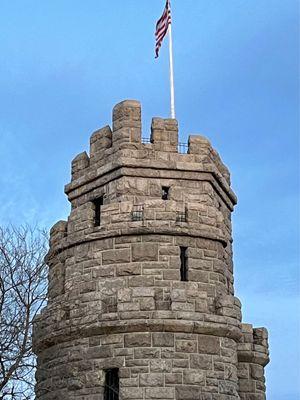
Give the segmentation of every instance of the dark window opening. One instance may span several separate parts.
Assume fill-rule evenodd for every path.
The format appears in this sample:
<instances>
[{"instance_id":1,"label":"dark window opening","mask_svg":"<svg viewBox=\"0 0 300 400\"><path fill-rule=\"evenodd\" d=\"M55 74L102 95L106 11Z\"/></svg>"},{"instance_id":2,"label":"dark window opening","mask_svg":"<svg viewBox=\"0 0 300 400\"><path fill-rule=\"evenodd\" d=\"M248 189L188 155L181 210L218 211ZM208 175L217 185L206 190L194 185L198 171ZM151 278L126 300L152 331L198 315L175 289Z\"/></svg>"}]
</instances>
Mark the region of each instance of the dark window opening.
<instances>
[{"instance_id":1,"label":"dark window opening","mask_svg":"<svg viewBox=\"0 0 300 400\"><path fill-rule=\"evenodd\" d=\"M188 274L187 255L187 247L180 247L180 271L181 281L188 281Z\"/></svg>"},{"instance_id":2,"label":"dark window opening","mask_svg":"<svg viewBox=\"0 0 300 400\"><path fill-rule=\"evenodd\" d=\"M63 310L64 312L63 319L66 320L70 319L70 308L67 308L67 307Z\"/></svg>"},{"instance_id":3,"label":"dark window opening","mask_svg":"<svg viewBox=\"0 0 300 400\"><path fill-rule=\"evenodd\" d=\"M134 205L132 211L132 221L142 221L143 219L143 209L144 211L143 205Z\"/></svg>"},{"instance_id":4,"label":"dark window opening","mask_svg":"<svg viewBox=\"0 0 300 400\"><path fill-rule=\"evenodd\" d=\"M94 226L100 226L101 220L101 208L103 204L103 196L101 196L93 201L95 209L95 215L94 222Z\"/></svg>"},{"instance_id":5,"label":"dark window opening","mask_svg":"<svg viewBox=\"0 0 300 400\"><path fill-rule=\"evenodd\" d=\"M119 400L119 372L118 368L113 368L105 371L105 383L104 396L104 400Z\"/></svg>"},{"instance_id":6,"label":"dark window opening","mask_svg":"<svg viewBox=\"0 0 300 400\"><path fill-rule=\"evenodd\" d=\"M163 186L162 187L162 199L164 200L168 200L169 198L169 187Z\"/></svg>"}]
</instances>

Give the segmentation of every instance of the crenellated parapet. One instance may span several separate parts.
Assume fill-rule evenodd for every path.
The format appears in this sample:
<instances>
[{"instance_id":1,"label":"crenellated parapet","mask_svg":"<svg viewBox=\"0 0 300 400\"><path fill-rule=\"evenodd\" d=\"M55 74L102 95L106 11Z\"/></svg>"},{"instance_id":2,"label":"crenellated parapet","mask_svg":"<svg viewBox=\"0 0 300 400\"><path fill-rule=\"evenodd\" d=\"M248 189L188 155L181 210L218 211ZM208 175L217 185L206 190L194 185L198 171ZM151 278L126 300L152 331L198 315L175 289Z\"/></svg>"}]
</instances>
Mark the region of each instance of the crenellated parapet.
<instances>
[{"instance_id":1,"label":"crenellated parapet","mask_svg":"<svg viewBox=\"0 0 300 400\"><path fill-rule=\"evenodd\" d=\"M141 168L145 170L144 175L152 169L164 169L166 176L172 175L173 171L183 170L187 173L210 174L216 182L226 194L232 207L236 202L235 196L230 188L230 175L228 169L222 162L218 154L212 147L207 139L198 135L189 136L186 154L178 153L178 123L174 119L152 118L150 143L143 143L141 136L141 107L139 101L127 100L116 105L113 110L112 130L107 126L93 133L90 140L90 151L89 156L84 152L75 157L72 163L72 181L65 189L71 200L77 193L76 189L80 186L90 184L93 180L100 179L101 175L105 175L122 167L135 168Z\"/></svg>"}]
</instances>

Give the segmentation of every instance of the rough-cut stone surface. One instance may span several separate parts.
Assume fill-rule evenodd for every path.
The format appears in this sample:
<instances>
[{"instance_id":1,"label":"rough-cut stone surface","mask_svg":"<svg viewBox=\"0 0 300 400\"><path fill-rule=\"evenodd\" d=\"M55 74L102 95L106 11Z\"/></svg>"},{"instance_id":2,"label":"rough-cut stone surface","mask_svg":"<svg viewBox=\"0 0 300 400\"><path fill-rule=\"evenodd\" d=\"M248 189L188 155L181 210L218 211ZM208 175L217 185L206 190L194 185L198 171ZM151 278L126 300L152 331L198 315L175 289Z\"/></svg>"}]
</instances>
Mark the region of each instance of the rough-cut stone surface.
<instances>
[{"instance_id":1,"label":"rough-cut stone surface","mask_svg":"<svg viewBox=\"0 0 300 400\"><path fill-rule=\"evenodd\" d=\"M119 368L120 400L168 399L173 400L265 400L264 366L268 363L268 338L266 330L241 323L241 303L234 295L231 226L231 213L237 200L230 187L229 172L207 139L201 136L189 136L187 155L178 153L178 125L176 120L154 118L151 127L151 143L141 143L141 111L139 101L123 101L114 108L112 129L108 126L94 132L90 141L90 154L82 152L72 161L72 181L64 188L73 207L67 222L59 221L50 231L50 250L47 257L49 268L49 303L36 320L34 328L34 346L38 359L36 400L104 400L105 369ZM180 247L186 247L188 281L180 281ZM103 196L100 226L95 226L95 199ZM162 199L162 186L170 187L167 201Z\"/></svg>"}]
</instances>

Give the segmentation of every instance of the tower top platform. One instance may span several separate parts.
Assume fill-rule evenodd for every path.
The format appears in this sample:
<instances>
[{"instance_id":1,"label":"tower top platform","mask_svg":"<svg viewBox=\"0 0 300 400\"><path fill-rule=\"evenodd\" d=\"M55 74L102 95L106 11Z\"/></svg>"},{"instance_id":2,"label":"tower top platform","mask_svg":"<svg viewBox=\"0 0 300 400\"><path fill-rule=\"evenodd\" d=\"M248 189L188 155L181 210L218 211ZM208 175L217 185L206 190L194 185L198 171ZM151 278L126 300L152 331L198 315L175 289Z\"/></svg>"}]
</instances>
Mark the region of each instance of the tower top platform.
<instances>
[{"instance_id":1,"label":"tower top platform","mask_svg":"<svg viewBox=\"0 0 300 400\"><path fill-rule=\"evenodd\" d=\"M175 171L184 171L187 178L198 176L204 178L203 174L208 174L207 179L214 180L230 209L232 210L237 201L236 197L230 187L230 174L228 169L224 164L216 150L211 145L208 139L200 135L189 135L187 144L180 143L178 139L178 122L174 119L165 119L157 117L152 118L150 139L142 139L141 107L140 102L133 100L124 100L116 105L113 109L112 118L112 128L108 125L95 131L90 138L90 148L89 155L85 151L77 155L72 162L72 178L70 183L65 186L65 191L71 201L87 188L93 186L93 182L97 185L97 181L110 172L124 167L135 169L136 173L146 177L148 173L154 177L168 176Z\"/></svg>"}]
</instances>

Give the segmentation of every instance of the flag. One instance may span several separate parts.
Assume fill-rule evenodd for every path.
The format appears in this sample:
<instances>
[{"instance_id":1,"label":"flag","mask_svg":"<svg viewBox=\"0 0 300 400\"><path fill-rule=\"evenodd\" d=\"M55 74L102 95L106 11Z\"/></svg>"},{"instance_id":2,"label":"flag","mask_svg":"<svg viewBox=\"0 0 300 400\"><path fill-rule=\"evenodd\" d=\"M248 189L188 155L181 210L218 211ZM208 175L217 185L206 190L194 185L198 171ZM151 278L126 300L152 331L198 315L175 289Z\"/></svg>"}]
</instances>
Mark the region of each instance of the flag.
<instances>
[{"instance_id":1,"label":"flag","mask_svg":"<svg viewBox=\"0 0 300 400\"><path fill-rule=\"evenodd\" d=\"M156 45L155 49L156 57L157 58L159 54L159 50L161 46L162 42L164 38L167 33L169 24L171 24L171 15L170 4L170 0L166 0L166 4L162 15L158 21L156 25L156 30L155 35L156 41Z\"/></svg>"}]
</instances>

